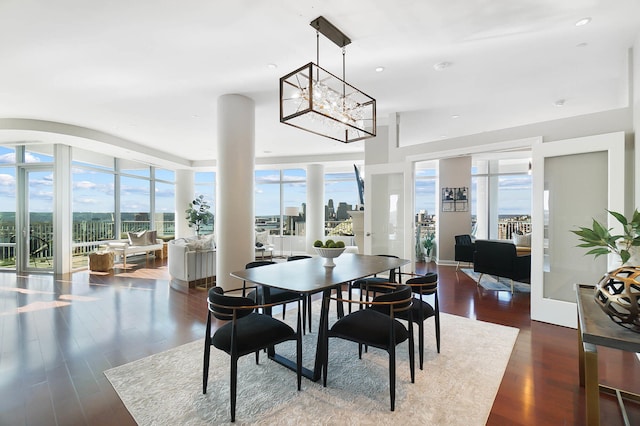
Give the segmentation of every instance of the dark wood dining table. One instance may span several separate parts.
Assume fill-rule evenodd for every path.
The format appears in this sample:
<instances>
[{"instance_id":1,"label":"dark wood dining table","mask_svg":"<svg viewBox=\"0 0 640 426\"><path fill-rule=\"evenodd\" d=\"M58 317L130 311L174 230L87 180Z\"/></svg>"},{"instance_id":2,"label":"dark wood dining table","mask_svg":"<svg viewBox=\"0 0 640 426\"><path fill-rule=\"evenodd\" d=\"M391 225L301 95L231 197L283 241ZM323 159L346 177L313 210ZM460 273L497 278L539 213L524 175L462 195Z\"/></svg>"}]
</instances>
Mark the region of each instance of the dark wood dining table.
<instances>
[{"instance_id":1,"label":"dark wood dining table","mask_svg":"<svg viewBox=\"0 0 640 426\"><path fill-rule=\"evenodd\" d=\"M263 286L265 298L268 302L269 288L276 288L300 293L302 298L322 291L324 296L329 296L331 290L337 286L362 278L385 272L409 264L409 260L392 257L344 253L334 260L336 267L324 267L325 259L317 256L292 262L282 262L269 265L232 272L231 276L245 281ZM314 367L312 370L303 367L302 374L313 381L318 381L321 376L321 344L323 340L322 333L324 322L328 320L328 313L323 309L321 313ZM287 367L295 370L296 366L295 362L275 353L273 348L269 352L269 357L275 361Z\"/></svg>"}]
</instances>

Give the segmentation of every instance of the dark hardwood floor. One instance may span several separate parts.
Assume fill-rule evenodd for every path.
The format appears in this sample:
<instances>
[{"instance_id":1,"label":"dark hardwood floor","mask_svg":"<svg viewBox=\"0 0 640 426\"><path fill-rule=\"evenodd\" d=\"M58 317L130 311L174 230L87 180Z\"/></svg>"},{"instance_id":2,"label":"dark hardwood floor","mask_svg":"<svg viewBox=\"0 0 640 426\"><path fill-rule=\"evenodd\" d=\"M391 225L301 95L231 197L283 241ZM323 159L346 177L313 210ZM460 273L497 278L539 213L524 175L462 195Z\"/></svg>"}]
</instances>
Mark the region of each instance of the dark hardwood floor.
<instances>
[{"instance_id":1,"label":"dark hardwood floor","mask_svg":"<svg viewBox=\"0 0 640 426\"><path fill-rule=\"evenodd\" d=\"M103 273L80 272L61 278L39 275L18 276L13 272L0 273L0 425L129 425L135 423L104 375L105 370L203 337L206 314L206 291L193 290L187 295L169 289L166 260L152 260L146 265L144 259L127 263L128 270ZM576 330L531 321L529 295L483 290L462 272L456 272L454 267L429 264L429 270L438 271L441 307L444 312L519 328L520 332L488 421L488 425L584 425L584 390L579 387L577 337ZM640 363L634 354L600 348L600 382L640 393ZM612 425L623 424L615 399L601 395L601 424ZM640 408L627 402L631 424L640 424ZM418 272L424 272L425 266L419 265ZM459 374L474 374L462 370Z\"/></svg>"}]
</instances>

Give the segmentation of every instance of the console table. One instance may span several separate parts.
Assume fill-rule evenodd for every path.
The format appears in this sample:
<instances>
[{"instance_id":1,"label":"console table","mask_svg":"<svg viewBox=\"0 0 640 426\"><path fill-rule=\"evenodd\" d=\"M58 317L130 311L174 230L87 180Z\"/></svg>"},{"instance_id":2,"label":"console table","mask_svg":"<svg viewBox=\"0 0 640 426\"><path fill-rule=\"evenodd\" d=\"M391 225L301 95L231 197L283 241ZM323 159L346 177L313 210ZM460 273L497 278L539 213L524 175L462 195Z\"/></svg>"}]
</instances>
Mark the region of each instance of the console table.
<instances>
[{"instance_id":1,"label":"console table","mask_svg":"<svg viewBox=\"0 0 640 426\"><path fill-rule=\"evenodd\" d=\"M624 405L623 398L640 404L640 395L622 390L599 384L598 375L598 362L597 345L633 352L640 352L640 334L626 329L611 320L594 301L594 285L578 285L576 288L577 296L578 331L580 385L585 388L586 398L586 415L587 425L600 425L599 393L602 392L616 396L621 409L625 425L630 425Z\"/></svg>"}]
</instances>

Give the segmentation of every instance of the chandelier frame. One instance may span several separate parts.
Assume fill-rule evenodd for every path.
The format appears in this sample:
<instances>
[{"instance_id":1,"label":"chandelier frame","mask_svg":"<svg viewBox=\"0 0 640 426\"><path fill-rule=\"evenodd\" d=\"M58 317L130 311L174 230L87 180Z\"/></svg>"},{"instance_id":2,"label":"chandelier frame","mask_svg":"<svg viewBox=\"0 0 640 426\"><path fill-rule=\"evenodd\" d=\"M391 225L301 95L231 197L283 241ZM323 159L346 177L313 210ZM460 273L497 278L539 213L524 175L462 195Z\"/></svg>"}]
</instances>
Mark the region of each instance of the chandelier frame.
<instances>
[{"instance_id":1,"label":"chandelier frame","mask_svg":"<svg viewBox=\"0 0 640 426\"><path fill-rule=\"evenodd\" d=\"M309 24L343 50L343 78L339 77L321 67L316 63L310 62L280 78L280 122L300 129L344 143L356 142L376 136L376 100L345 81L345 46L351 43L350 39L321 15ZM319 42L317 52L317 61L319 64Z\"/></svg>"}]
</instances>

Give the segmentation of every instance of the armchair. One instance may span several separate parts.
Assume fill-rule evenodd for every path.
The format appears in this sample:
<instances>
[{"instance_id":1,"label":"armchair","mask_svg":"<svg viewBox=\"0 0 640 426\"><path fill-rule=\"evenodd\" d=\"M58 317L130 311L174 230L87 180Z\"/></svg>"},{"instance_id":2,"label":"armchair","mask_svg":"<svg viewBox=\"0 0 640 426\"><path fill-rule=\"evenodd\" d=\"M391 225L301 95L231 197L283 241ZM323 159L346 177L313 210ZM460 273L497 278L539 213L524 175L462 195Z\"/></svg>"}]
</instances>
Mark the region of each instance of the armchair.
<instances>
[{"instance_id":1,"label":"armchair","mask_svg":"<svg viewBox=\"0 0 640 426\"><path fill-rule=\"evenodd\" d=\"M515 245L509 241L485 240L477 240L475 244L476 248L474 256L474 271L480 273L479 281L484 273L501 277L508 278L511 280L511 292L514 292L513 280L520 281L530 281L531 271L531 255L526 255L518 256Z\"/></svg>"},{"instance_id":2,"label":"armchair","mask_svg":"<svg viewBox=\"0 0 640 426\"><path fill-rule=\"evenodd\" d=\"M460 269L459 268L460 262L472 263L475 249L475 244L472 240L471 236L467 234L461 235L455 235L455 244L454 248L455 252L455 261L457 261L456 270Z\"/></svg>"}]
</instances>

